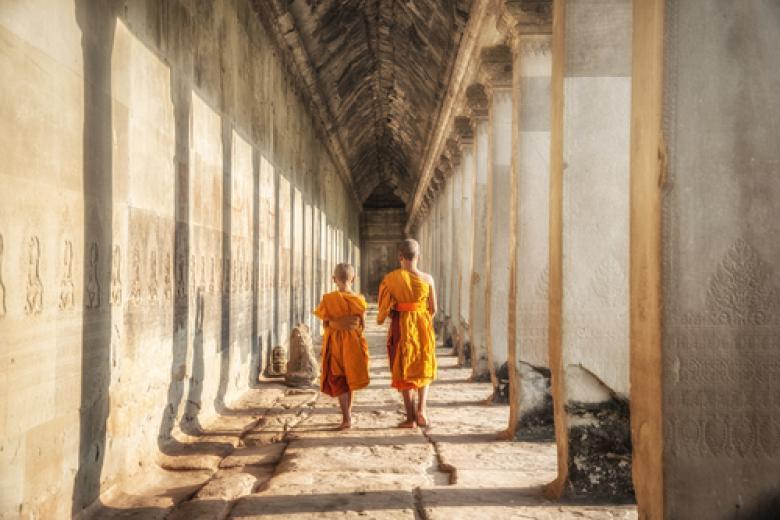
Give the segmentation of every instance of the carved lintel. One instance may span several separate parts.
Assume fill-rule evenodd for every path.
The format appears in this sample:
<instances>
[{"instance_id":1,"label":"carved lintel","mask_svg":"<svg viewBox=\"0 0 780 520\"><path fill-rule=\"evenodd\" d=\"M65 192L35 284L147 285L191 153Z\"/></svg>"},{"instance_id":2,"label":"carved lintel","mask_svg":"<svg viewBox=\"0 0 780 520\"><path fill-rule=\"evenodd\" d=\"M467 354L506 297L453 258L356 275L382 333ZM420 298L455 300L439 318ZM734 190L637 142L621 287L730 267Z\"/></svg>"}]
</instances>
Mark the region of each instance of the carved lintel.
<instances>
[{"instance_id":1,"label":"carved lintel","mask_svg":"<svg viewBox=\"0 0 780 520\"><path fill-rule=\"evenodd\" d=\"M552 28L552 0L504 0L503 5L503 10L509 17L513 24L513 29L521 34L551 34Z\"/></svg>"},{"instance_id":2,"label":"carved lintel","mask_svg":"<svg viewBox=\"0 0 780 520\"><path fill-rule=\"evenodd\" d=\"M479 66L480 77L492 88L500 88L511 87L513 78L512 69L512 51L508 45L497 45L495 46L483 48L480 54L480 68Z\"/></svg>"}]
</instances>

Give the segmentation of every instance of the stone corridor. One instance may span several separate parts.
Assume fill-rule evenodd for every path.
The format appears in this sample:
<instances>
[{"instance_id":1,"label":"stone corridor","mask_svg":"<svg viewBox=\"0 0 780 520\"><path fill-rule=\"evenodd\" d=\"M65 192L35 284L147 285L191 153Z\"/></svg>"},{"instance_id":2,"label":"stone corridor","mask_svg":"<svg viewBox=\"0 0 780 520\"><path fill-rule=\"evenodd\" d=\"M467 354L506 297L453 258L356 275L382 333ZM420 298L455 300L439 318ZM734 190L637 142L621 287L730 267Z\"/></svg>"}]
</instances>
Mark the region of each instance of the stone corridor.
<instances>
[{"instance_id":1,"label":"stone corridor","mask_svg":"<svg viewBox=\"0 0 780 520\"><path fill-rule=\"evenodd\" d=\"M451 518L635 518L639 520L777 520L780 516L780 199L780 0L0 0L0 520L58 520L328 516ZM431 390L431 430L394 430L401 404L389 384L381 329L369 330L374 359L372 387L357 394L357 427L335 433L336 402L317 394L310 354L325 330L312 311L334 286L333 271L341 262L353 265L355 290L374 302L384 276L399 267L399 241L414 238L420 247L416 265L436 294L435 332L440 344L441 376Z\"/></svg>"},{"instance_id":2,"label":"stone corridor","mask_svg":"<svg viewBox=\"0 0 780 520\"><path fill-rule=\"evenodd\" d=\"M637 519L635 505L587 505L549 501L541 497L541 488L555 477L556 458L554 442L496 441L496 426L507 422L508 406L490 404L491 384L470 382L470 369L459 368L450 349L439 348L440 378L432 388L429 402L432 428L404 430L394 427L404 416L398 393L390 387L385 348L386 328L368 325L367 335L371 354L371 386L357 393L354 409L357 420L352 430L334 431L341 418L335 400L310 389L293 389L267 381L241 398L229 411L205 427L204 435L181 445L181 453L168 455L161 464L169 471L153 471L108 497L95 517L106 520L149 519L184 520L238 518L354 518L442 520L455 519ZM376 313L368 312L370 325Z\"/></svg>"}]
</instances>

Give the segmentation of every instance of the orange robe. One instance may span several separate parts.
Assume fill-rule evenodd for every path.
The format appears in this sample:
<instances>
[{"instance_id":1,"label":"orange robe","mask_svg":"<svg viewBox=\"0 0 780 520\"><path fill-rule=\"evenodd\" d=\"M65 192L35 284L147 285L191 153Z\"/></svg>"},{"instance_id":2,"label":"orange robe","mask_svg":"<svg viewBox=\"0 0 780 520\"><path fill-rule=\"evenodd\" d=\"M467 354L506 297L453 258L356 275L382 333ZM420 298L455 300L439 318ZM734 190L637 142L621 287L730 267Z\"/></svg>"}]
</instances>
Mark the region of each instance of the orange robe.
<instances>
[{"instance_id":1,"label":"orange robe","mask_svg":"<svg viewBox=\"0 0 780 520\"><path fill-rule=\"evenodd\" d=\"M430 384L436 377L437 365L435 352L436 344L432 318L428 309L428 300L431 289L430 285L418 276L404 269L398 269L385 276L379 287L377 322L381 325L389 315L392 319L388 337L388 354L392 375L392 386L399 390L420 388Z\"/></svg>"},{"instance_id":2,"label":"orange robe","mask_svg":"<svg viewBox=\"0 0 780 520\"><path fill-rule=\"evenodd\" d=\"M358 330L340 330L330 327L325 327L322 347L321 378L321 391L331 396L335 397L351 390L358 390L369 385L369 356L367 343L363 335L362 328ZM339 291L324 294L318 307L314 310L314 314L324 322L347 316L363 316L366 309L366 303L363 296Z\"/></svg>"}]
</instances>

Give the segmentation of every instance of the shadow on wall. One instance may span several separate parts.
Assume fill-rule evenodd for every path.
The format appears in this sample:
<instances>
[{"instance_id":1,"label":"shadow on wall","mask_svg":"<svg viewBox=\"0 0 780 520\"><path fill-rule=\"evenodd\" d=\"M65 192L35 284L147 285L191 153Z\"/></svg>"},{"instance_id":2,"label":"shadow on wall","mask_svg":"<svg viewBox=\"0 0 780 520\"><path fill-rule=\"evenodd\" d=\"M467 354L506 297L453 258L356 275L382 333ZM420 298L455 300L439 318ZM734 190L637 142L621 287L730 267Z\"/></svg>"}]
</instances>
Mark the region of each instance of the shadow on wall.
<instances>
[{"instance_id":1,"label":"shadow on wall","mask_svg":"<svg viewBox=\"0 0 780 520\"><path fill-rule=\"evenodd\" d=\"M112 214L113 210L112 157L111 62L116 21L110 6L83 0L76 0L76 17L83 35L82 40L84 75L83 166L84 224L84 268L81 367L81 390L79 414L80 425L78 463L72 495L72 512L76 514L98 499L106 446L106 433L109 402L111 333L112 316L109 275L112 255Z\"/></svg>"}]
</instances>

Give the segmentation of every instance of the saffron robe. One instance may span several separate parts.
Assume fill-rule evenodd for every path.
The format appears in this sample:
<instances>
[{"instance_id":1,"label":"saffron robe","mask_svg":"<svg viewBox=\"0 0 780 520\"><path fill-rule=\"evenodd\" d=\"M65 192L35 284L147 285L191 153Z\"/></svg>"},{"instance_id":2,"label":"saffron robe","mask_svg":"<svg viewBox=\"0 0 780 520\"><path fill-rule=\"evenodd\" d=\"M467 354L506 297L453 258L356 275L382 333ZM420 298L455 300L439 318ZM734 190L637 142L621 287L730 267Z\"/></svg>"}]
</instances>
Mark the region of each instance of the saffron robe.
<instances>
[{"instance_id":1,"label":"saffron robe","mask_svg":"<svg viewBox=\"0 0 780 520\"><path fill-rule=\"evenodd\" d=\"M367 343L363 335L362 326L355 330L340 330L326 325L323 338L321 360L321 391L326 394L335 397L351 390L358 390L369 385L369 355ZM314 310L314 314L323 321L329 321L348 316L363 316L366 309L366 303L363 296L339 291L324 294L318 307Z\"/></svg>"},{"instance_id":2,"label":"saffron robe","mask_svg":"<svg viewBox=\"0 0 780 520\"><path fill-rule=\"evenodd\" d=\"M437 365L435 349L436 344L432 318L428 308L428 301L431 290L430 285L420 277L404 269L398 269L385 276L379 287L377 321L381 326L387 317L391 318L387 344L389 362L392 374L392 386L399 390L415 389L429 385L436 377Z\"/></svg>"}]
</instances>

